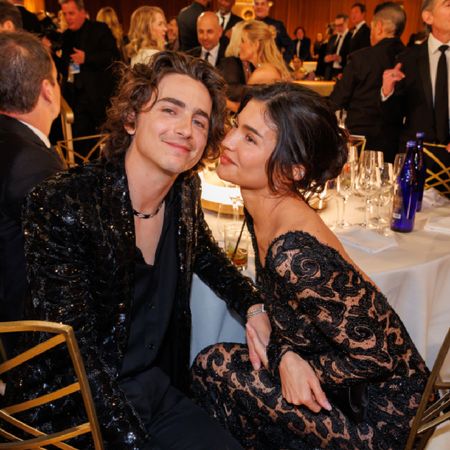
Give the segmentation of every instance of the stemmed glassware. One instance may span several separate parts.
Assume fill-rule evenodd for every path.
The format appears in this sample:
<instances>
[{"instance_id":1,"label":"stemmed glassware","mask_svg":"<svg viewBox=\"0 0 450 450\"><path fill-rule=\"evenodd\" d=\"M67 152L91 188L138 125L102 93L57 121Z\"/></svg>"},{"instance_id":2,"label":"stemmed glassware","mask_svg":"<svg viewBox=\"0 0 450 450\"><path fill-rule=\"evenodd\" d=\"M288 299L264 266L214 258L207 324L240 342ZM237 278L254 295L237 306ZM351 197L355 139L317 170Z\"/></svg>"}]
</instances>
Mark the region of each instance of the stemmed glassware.
<instances>
[{"instance_id":1,"label":"stemmed glassware","mask_svg":"<svg viewBox=\"0 0 450 450\"><path fill-rule=\"evenodd\" d=\"M383 165L383 153L379 151L366 150L362 153L359 165L359 171L356 178L355 189L365 197L365 216L364 221L360 226L372 228L374 225L370 223L370 215L373 215L373 198L380 192L381 186L381 174L380 170Z\"/></svg>"},{"instance_id":2,"label":"stemmed glassware","mask_svg":"<svg viewBox=\"0 0 450 450\"><path fill-rule=\"evenodd\" d=\"M380 170L380 193L378 197L378 229L381 233L386 234L386 232L389 228L389 220L391 209L394 181L395 181L393 163L384 163L382 168Z\"/></svg>"},{"instance_id":3,"label":"stemmed glassware","mask_svg":"<svg viewBox=\"0 0 450 450\"><path fill-rule=\"evenodd\" d=\"M342 197L343 201L342 211L338 220L337 227L344 228L349 226L348 222L346 222L345 217L347 201L352 194L354 190L355 186L356 166L355 162L346 162L343 167L341 172L336 179L336 191L339 196Z\"/></svg>"}]
</instances>

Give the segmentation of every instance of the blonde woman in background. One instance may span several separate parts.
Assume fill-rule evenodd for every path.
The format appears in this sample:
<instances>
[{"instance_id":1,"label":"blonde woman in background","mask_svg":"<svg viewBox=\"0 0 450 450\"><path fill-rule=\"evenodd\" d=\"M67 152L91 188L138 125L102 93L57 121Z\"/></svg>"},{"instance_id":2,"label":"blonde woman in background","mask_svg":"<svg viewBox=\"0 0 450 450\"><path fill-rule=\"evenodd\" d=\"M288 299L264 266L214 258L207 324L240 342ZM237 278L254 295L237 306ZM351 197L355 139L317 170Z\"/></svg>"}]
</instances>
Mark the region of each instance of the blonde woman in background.
<instances>
[{"instance_id":1,"label":"blonde woman in background","mask_svg":"<svg viewBox=\"0 0 450 450\"><path fill-rule=\"evenodd\" d=\"M239 56L242 61L246 61L252 64L255 68L253 72L248 74L247 84L269 84L278 81L287 81L291 80L291 75L283 59L282 55L276 46L275 41L276 31L274 27L268 25L261 21L252 20L245 23L242 30L241 41L239 49Z\"/></svg>"},{"instance_id":2,"label":"blonde woman in background","mask_svg":"<svg viewBox=\"0 0 450 450\"><path fill-rule=\"evenodd\" d=\"M150 57L164 49L165 45L165 40L167 29L167 25L164 13L161 8L152 6L143 6L136 9L133 13L131 17L129 36L130 41L126 48L128 56L131 58L131 67L137 63L146 63Z\"/></svg>"},{"instance_id":3,"label":"blonde woman in background","mask_svg":"<svg viewBox=\"0 0 450 450\"><path fill-rule=\"evenodd\" d=\"M105 23L110 29L116 41L116 44L120 54L121 59L126 62L129 61L125 51L125 38L123 28L118 19L117 15L115 11L112 7L108 6L100 9L97 14L96 19L97 21Z\"/></svg>"}]
</instances>

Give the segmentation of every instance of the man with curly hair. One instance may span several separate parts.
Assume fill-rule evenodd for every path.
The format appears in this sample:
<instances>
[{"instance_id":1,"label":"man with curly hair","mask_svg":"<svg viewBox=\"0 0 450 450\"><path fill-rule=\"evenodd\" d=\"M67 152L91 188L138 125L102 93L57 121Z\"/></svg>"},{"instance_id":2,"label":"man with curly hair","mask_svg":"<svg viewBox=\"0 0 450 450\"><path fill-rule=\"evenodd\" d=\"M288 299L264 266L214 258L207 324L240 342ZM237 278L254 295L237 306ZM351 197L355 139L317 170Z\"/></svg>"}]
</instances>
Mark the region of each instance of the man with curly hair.
<instances>
[{"instance_id":1,"label":"man with curly hair","mask_svg":"<svg viewBox=\"0 0 450 450\"><path fill-rule=\"evenodd\" d=\"M160 52L147 64L126 68L108 115L106 130L109 134L103 159L71 170L42 185L28 197L25 216L26 252L33 300L28 311L28 318L44 319L72 324L77 336L93 393L106 448L117 450L166 448L193 449L239 449L237 442L185 396L188 377L191 315L189 305L190 288L194 272L243 317L251 306L262 302L250 281L242 277L213 240L201 211L199 179L195 172L204 160L216 157L223 132L225 116L224 82L215 70L203 60L171 52ZM269 327L266 314L252 315L250 321L268 336ZM51 363L39 372L43 383L50 383L58 375ZM74 402L71 417L77 417L77 406Z\"/></svg>"}]
</instances>

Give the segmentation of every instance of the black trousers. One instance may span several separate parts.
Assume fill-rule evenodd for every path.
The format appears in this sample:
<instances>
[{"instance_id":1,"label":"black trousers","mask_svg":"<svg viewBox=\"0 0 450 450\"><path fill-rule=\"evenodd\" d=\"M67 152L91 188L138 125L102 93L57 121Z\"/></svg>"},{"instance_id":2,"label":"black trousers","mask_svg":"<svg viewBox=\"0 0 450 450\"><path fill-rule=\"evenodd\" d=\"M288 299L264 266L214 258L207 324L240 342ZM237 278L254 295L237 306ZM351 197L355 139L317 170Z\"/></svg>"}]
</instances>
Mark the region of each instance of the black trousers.
<instances>
[{"instance_id":1,"label":"black trousers","mask_svg":"<svg viewBox=\"0 0 450 450\"><path fill-rule=\"evenodd\" d=\"M237 450L242 448L234 438L215 421L183 394L171 385L168 377L160 368L153 368L134 376L121 380L120 385L126 396L142 419L152 440L143 450Z\"/></svg>"}]
</instances>

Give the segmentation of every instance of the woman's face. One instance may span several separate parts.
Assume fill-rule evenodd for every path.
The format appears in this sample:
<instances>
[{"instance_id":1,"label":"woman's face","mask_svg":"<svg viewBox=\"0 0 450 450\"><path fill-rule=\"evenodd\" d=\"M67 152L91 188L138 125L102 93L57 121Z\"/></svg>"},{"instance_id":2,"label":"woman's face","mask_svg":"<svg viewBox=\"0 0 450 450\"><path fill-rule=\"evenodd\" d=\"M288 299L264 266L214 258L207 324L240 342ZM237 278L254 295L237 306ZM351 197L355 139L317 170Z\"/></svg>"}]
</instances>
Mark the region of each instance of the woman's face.
<instances>
[{"instance_id":1,"label":"woman's face","mask_svg":"<svg viewBox=\"0 0 450 450\"><path fill-rule=\"evenodd\" d=\"M257 59L258 51L258 42L256 41L254 42L249 39L247 32L243 31L241 37L241 41L239 51L239 56L242 61L246 61L253 62Z\"/></svg>"},{"instance_id":2,"label":"woman's face","mask_svg":"<svg viewBox=\"0 0 450 450\"><path fill-rule=\"evenodd\" d=\"M251 100L240 113L233 126L227 134L222 144L223 148L217 172L220 178L238 185L243 189L254 190L268 190L268 181L266 171L266 164L276 145L277 139L277 131L275 126L267 117L265 105L262 101Z\"/></svg>"},{"instance_id":3,"label":"woman's face","mask_svg":"<svg viewBox=\"0 0 450 450\"><path fill-rule=\"evenodd\" d=\"M167 26L165 18L161 13L155 13L154 18L151 24L151 28L152 38L156 40L163 41L165 40L165 38L167 30Z\"/></svg>"}]
</instances>

